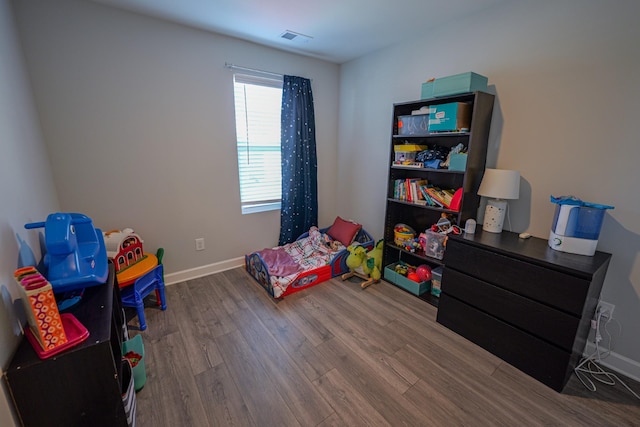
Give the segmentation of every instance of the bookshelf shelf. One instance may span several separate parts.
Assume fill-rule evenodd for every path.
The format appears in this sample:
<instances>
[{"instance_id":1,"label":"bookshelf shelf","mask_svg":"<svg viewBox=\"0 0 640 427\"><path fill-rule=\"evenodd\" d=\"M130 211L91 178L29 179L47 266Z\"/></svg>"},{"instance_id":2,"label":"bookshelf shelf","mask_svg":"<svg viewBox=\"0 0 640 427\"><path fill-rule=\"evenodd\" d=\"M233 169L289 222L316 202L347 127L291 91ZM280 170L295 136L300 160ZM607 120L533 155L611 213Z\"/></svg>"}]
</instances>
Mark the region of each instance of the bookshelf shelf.
<instances>
[{"instance_id":1,"label":"bookshelf shelf","mask_svg":"<svg viewBox=\"0 0 640 427\"><path fill-rule=\"evenodd\" d=\"M462 171L443 169L439 169L419 167L408 166L396 165L391 165L391 169L410 170L418 170L424 172L428 172L442 174L457 174L464 175L466 171Z\"/></svg>"},{"instance_id":2,"label":"bookshelf shelf","mask_svg":"<svg viewBox=\"0 0 640 427\"><path fill-rule=\"evenodd\" d=\"M423 232L437 222L443 214L449 215L457 225L464 226L464 222L470 218L476 218L480 199L477 192L485 167L489 133L494 100L494 96L483 91L452 96L400 103L394 104L390 143L390 159L388 173L387 198L385 220L383 262L384 266L402 261L412 265L427 264L433 267L443 266L442 260L425 256L423 252L410 252L394 244L394 228L397 223L407 224L418 233ZM398 130L398 116L410 115L413 111L425 106L449 103L462 102L472 104L472 114L469 132L429 133L422 135L399 135ZM467 150L467 162L464 170L454 170L429 168L394 164L394 146L405 142L418 145L427 145L429 149L436 145L449 149L462 143ZM398 186L403 180L409 183L406 188L411 188L411 181L420 182L426 180L429 185L445 190L454 190L462 188L462 197L460 207L457 211L442 207L416 203L410 200L415 200L415 189L411 196L398 193ZM434 305L438 305L438 298L424 293L420 298Z\"/></svg>"}]
</instances>

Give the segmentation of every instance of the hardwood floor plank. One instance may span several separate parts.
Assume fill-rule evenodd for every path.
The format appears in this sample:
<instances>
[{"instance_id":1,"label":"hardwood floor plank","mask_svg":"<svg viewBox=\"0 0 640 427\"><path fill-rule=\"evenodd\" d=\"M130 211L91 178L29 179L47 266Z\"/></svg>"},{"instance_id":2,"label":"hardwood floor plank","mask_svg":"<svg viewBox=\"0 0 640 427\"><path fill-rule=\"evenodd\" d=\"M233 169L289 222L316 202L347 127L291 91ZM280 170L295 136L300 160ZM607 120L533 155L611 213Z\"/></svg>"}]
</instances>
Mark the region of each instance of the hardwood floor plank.
<instances>
[{"instance_id":1,"label":"hardwood floor plank","mask_svg":"<svg viewBox=\"0 0 640 427\"><path fill-rule=\"evenodd\" d=\"M217 286L221 286L226 282L222 276L216 275L212 275L190 281L189 288L199 311L211 334L214 337L220 336L236 330L236 326L230 318L225 308L221 298L211 288Z\"/></svg>"},{"instance_id":2,"label":"hardwood floor plank","mask_svg":"<svg viewBox=\"0 0 640 427\"><path fill-rule=\"evenodd\" d=\"M364 397L346 380L340 374L338 370L333 369L313 382L326 400L330 402L335 409L343 423L350 426L358 426L362 425L381 426L391 425L382 416L370 402Z\"/></svg>"},{"instance_id":3,"label":"hardwood floor plank","mask_svg":"<svg viewBox=\"0 0 640 427\"><path fill-rule=\"evenodd\" d=\"M471 417L460 409L449 397L442 393L442 389L438 384L434 384L430 381L426 381L421 379L408 390L403 395L418 408L422 413L425 421L424 425L437 426L465 426L482 425L477 418Z\"/></svg>"},{"instance_id":4,"label":"hardwood floor plank","mask_svg":"<svg viewBox=\"0 0 640 427\"><path fill-rule=\"evenodd\" d=\"M208 419L209 425L214 426L223 426L232 427L257 426L250 414L241 394L236 385L233 377L228 371L225 364L220 364L195 376L195 378L201 400Z\"/></svg>"},{"instance_id":5,"label":"hardwood floor plank","mask_svg":"<svg viewBox=\"0 0 640 427\"><path fill-rule=\"evenodd\" d=\"M335 413L334 413L328 417L316 427L351 427L354 425L350 424L347 424L347 422L343 420L340 416Z\"/></svg>"},{"instance_id":6,"label":"hardwood floor plank","mask_svg":"<svg viewBox=\"0 0 640 427\"><path fill-rule=\"evenodd\" d=\"M198 308L198 300L191 295L189 286L182 286L178 287L170 287L169 294L177 294L172 299L173 309L176 314L176 323L182 336L187 353L186 354L194 376L222 362L222 360L212 335L206 323L203 319Z\"/></svg>"},{"instance_id":7,"label":"hardwood floor plank","mask_svg":"<svg viewBox=\"0 0 640 427\"><path fill-rule=\"evenodd\" d=\"M307 378L297 366L295 362L272 336L270 332L249 309L232 314L246 341L251 344L253 351L259 355L259 360L275 388L283 398L291 411L302 425L314 425L320 422L332 413L333 409L329 406ZM310 406L308 402L315 402Z\"/></svg>"},{"instance_id":8,"label":"hardwood floor plank","mask_svg":"<svg viewBox=\"0 0 640 427\"><path fill-rule=\"evenodd\" d=\"M262 355L254 351L252 344L248 343L238 330L220 337L215 338L225 363L230 373L234 377L239 390L245 402L252 419L260 426L272 425L277 426L297 426L301 425L289 408L283 397L278 392L274 383L265 371L260 359Z\"/></svg>"},{"instance_id":9,"label":"hardwood floor plank","mask_svg":"<svg viewBox=\"0 0 640 427\"><path fill-rule=\"evenodd\" d=\"M145 344L145 364L147 375L147 380L144 388L137 393L138 425L143 426L205 426L209 425L198 391L193 372L190 367L182 334L177 332L166 336L149 345Z\"/></svg>"},{"instance_id":10,"label":"hardwood floor plank","mask_svg":"<svg viewBox=\"0 0 640 427\"><path fill-rule=\"evenodd\" d=\"M369 307L359 298L363 292L354 293L354 298L347 299L343 297L342 289L336 286L321 289L314 293L311 297L323 298L327 301L331 311L336 313L336 319L351 329L369 337L371 341L377 340L380 347L385 349L391 354L404 346L405 342L396 335L393 331L386 327L394 319L390 317L384 320L383 324L373 321L372 318L380 319L377 312L373 313ZM349 312L348 316L341 315Z\"/></svg>"},{"instance_id":11,"label":"hardwood floor plank","mask_svg":"<svg viewBox=\"0 0 640 427\"><path fill-rule=\"evenodd\" d=\"M402 320L397 320L389 327L394 330L398 336L403 338L420 352L431 355L434 360L438 360L449 365L449 368L453 368L458 364L464 363L472 366L481 373L489 375L502 363L500 359L469 341L458 341L459 336L437 323L427 324L406 323Z\"/></svg>"},{"instance_id":12,"label":"hardwood floor plank","mask_svg":"<svg viewBox=\"0 0 640 427\"><path fill-rule=\"evenodd\" d=\"M343 341L336 337L318 346L318 350L323 354L326 359L330 360L341 375L352 387L384 417L386 421L393 425L417 426L424 424L424 419L419 409L388 383L384 377L384 373L363 361L359 354L354 353Z\"/></svg>"},{"instance_id":13,"label":"hardwood floor plank","mask_svg":"<svg viewBox=\"0 0 640 427\"><path fill-rule=\"evenodd\" d=\"M383 340L378 337L363 332L367 329L360 324L352 322L346 315L340 316L330 309L331 304L327 302L321 302L312 295L303 300L303 307L311 314L319 319L331 330L335 337L341 341L353 351L366 364L377 371L397 392L402 393L408 389L417 379L413 374L408 377L403 376L407 371L398 372L394 367L398 365L392 361L395 350L390 349Z\"/></svg>"},{"instance_id":14,"label":"hardwood floor plank","mask_svg":"<svg viewBox=\"0 0 640 427\"><path fill-rule=\"evenodd\" d=\"M430 354L425 354L408 345L405 349L398 352L397 357L406 364L415 367L416 374L422 379L440 390L440 395L453 402L466 417L484 420L488 425L522 425L522 420L502 408L502 402L494 400L492 395L487 391L483 384L490 376L478 377L471 366L460 365L453 369L446 369L441 365L442 360L438 360ZM438 404L439 400L433 403Z\"/></svg>"},{"instance_id":15,"label":"hardwood floor plank","mask_svg":"<svg viewBox=\"0 0 640 427\"><path fill-rule=\"evenodd\" d=\"M299 310L296 300L281 301L277 306L270 304L265 304L260 297L250 297L246 300L250 308L270 332L275 340L282 346L295 363L304 373L309 380L315 379L332 368L318 354L313 343L320 336L324 336L320 343L334 336L314 318Z\"/></svg>"},{"instance_id":16,"label":"hardwood floor plank","mask_svg":"<svg viewBox=\"0 0 640 427\"><path fill-rule=\"evenodd\" d=\"M640 425L640 402L631 402L633 405L626 405L623 410L623 414L616 414L617 422L612 424L608 421L606 415L610 414L611 409L604 400L592 401L582 395L589 393L575 377L570 378L566 388L575 390L580 396L575 396L565 393L558 393L532 378L524 374L516 368L505 363L496 370L493 375L507 392L515 390L517 392L523 389L527 390L526 397L527 403L541 412L546 414L561 423L574 423L585 426L628 425ZM631 417L631 421L621 422L628 413ZM597 394L606 394L606 388Z\"/></svg>"}]
</instances>

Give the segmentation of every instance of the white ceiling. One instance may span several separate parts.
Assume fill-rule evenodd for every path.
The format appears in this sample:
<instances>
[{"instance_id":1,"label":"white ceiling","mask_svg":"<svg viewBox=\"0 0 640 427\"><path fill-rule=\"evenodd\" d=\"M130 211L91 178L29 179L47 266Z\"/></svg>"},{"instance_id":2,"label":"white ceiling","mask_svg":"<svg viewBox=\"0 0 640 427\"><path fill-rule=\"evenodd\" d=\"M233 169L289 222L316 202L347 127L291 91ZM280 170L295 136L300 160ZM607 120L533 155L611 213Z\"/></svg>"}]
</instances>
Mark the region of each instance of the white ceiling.
<instances>
[{"instance_id":1,"label":"white ceiling","mask_svg":"<svg viewBox=\"0 0 640 427\"><path fill-rule=\"evenodd\" d=\"M338 63L342 63L379 49L424 33L425 29L460 18L499 3L505 0L90 0L95 2L231 36L269 46ZM291 41L279 37L287 30L313 37L305 42L297 38Z\"/></svg>"}]
</instances>

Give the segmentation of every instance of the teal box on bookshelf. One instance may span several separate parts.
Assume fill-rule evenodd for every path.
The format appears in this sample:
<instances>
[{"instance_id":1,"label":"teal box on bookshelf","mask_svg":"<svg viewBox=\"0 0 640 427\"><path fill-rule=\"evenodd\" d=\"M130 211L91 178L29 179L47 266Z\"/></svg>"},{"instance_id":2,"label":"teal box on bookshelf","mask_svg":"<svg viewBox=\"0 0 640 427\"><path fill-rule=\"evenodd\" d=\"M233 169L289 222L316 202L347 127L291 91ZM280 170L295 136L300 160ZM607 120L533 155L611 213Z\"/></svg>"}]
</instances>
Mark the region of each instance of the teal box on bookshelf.
<instances>
[{"instance_id":1,"label":"teal box on bookshelf","mask_svg":"<svg viewBox=\"0 0 640 427\"><path fill-rule=\"evenodd\" d=\"M400 274L395 272L395 267L397 263L394 263L389 265L384 268L384 278L389 281L398 286L410 292L415 295L419 296L429 291L431 285L431 281L425 281L419 283L409 279L404 276Z\"/></svg>"},{"instance_id":2,"label":"teal box on bookshelf","mask_svg":"<svg viewBox=\"0 0 640 427\"><path fill-rule=\"evenodd\" d=\"M439 267L432 269L431 290L431 294L434 296L439 297L441 292L441 282L443 269L442 267Z\"/></svg>"},{"instance_id":3,"label":"teal box on bookshelf","mask_svg":"<svg viewBox=\"0 0 640 427\"><path fill-rule=\"evenodd\" d=\"M433 98L434 96L433 87L434 89L434 81L432 80L422 84L421 95L421 99L426 99Z\"/></svg>"},{"instance_id":4,"label":"teal box on bookshelf","mask_svg":"<svg viewBox=\"0 0 640 427\"><path fill-rule=\"evenodd\" d=\"M473 72L469 72L436 79L433 83L433 97L439 97L463 93L479 91L487 91L487 86L488 78Z\"/></svg>"},{"instance_id":5,"label":"teal box on bookshelf","mask_svg":"<svg viewBox=\"0 0 640 427\"><path fill-rule=\"evenodd\" d=\"M449 166L449 170L456 171L465 171L466 169L467 157L467 153L455 153L450 155Z\"/></svg>"},{"instance_id":6,"label":"teal box on bookshelf","mask_svg":"<svg viewBox=\"0 0 640 427\"><path fill-rule=\"evenodd\" d=\"M428 124L429 132L442 132L469 131L471 114L471 106L469 103L457 102L441 104L432 106L432 111L429 115L429 120Z\"/></svg>"}]
</instances>

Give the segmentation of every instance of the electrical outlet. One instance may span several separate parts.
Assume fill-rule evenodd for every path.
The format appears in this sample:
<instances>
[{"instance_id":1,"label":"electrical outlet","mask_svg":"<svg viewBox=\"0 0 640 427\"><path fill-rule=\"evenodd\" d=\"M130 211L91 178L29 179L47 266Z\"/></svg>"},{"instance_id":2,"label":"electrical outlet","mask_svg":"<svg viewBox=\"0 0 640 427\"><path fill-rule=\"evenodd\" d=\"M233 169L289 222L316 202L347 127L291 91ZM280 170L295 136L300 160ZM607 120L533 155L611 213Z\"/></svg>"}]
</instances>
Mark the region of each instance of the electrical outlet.
<instances>
[{"instance_id":1,"label":"electrical outlet","mask_svg":"<svg viewBox=\"0 0 640 427\"><path fill-rule=\"evenodd\" d=\"M599 301L596 311L596 315L597 317L599 313L608 313L607 318L609 319L613 318L613 314L615 306L616 305L607 302L601 301Z\"/></svg>"},{"instance_id":2,"label":"electrical outlet","mask_svg":"<svg viewBox=\"0 0 640 427\"><path fill-rule=\"evenodd\" d=\"M199 251L205 250L205 242L204 238L196 238L195 241L196 250Z\"/></svg>"}]
</instances>

